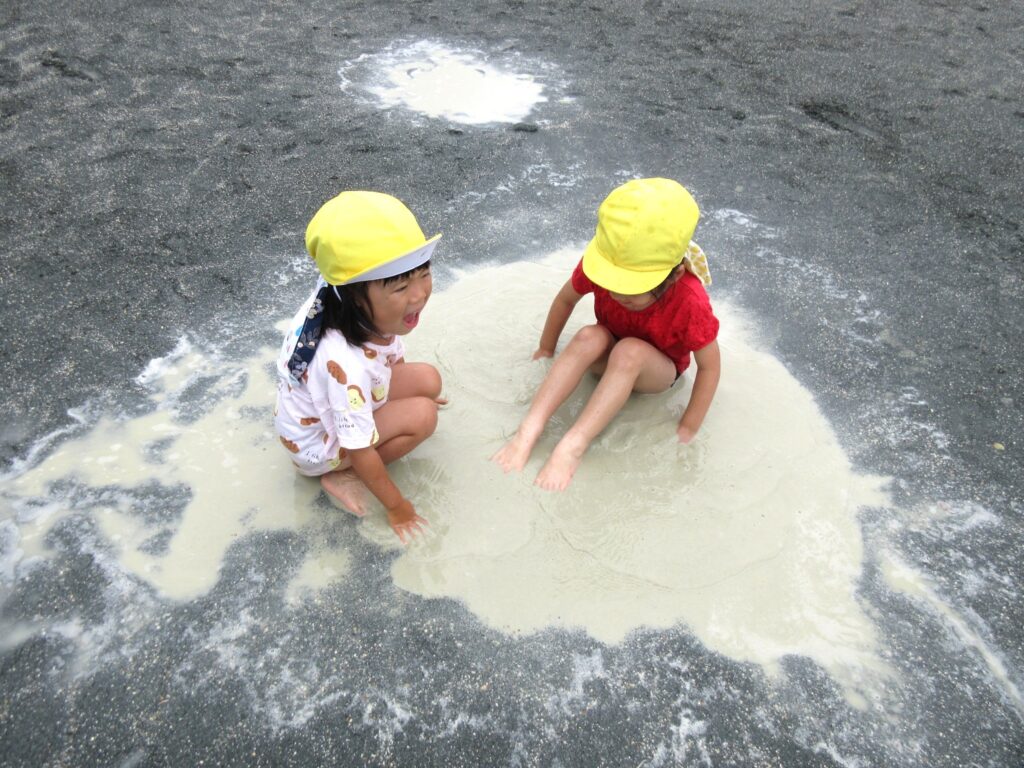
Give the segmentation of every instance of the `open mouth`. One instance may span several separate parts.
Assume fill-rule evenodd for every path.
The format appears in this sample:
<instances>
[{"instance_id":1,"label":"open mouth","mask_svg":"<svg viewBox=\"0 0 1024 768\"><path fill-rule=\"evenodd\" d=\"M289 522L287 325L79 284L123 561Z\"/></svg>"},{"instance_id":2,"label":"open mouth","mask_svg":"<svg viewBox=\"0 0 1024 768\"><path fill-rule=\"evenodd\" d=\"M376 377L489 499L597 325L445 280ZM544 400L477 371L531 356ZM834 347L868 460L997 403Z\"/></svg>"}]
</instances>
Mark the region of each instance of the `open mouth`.
<instances>
[{"instance_id":1,"label":"open mouth","mask_svg":"<svg viewBox=\"0 0 1024 768\"><path fill-rule=\"evenodd\" d=\"M403 321L404 325L408 328L413 328L419 323L420 312L416 312L404 316Z\"/></svg>"}]
</instances>

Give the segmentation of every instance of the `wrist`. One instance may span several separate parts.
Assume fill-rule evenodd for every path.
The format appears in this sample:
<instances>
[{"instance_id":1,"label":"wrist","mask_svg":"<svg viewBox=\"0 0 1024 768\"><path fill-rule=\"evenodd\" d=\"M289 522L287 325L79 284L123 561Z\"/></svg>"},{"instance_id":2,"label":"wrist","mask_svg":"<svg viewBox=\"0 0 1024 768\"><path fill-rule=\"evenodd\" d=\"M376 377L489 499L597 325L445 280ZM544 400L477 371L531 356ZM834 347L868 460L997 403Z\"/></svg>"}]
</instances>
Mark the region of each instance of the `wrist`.
<instances>
[{"instance_id":1,"label":"wrist","mask_svg":"<svg viewBox=\"0 0 1024 768\"><path fill-rule=\"evenodd\" d=\"M698 431L701 425L702 420L692 417L688 418L685 414L678 423L678 427L687 429L694 433Z\"/></svg>"}]
</instances>

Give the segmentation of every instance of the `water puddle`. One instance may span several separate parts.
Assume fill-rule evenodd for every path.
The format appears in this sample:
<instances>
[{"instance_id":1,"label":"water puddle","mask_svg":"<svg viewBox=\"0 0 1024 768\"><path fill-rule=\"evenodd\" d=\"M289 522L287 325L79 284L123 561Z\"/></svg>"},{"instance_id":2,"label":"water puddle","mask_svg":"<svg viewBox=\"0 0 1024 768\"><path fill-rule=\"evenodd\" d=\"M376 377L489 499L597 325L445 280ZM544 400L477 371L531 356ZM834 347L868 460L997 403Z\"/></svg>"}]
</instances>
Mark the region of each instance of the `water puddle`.
<instances>
[{"instance_id":1,"label":"water puddle","mask_svg":"<svg viewBox=\"0 0 1024 768\"><path fill-rule=\"evenodd\" d=\"M425 116L462 124L513 123L524 120L538 104L547 101L543 86L530 75L510 71L504 66L491 63L479 50L459 50L433 41L420 41L408 45L394 46L378 54L366 55L345 63L339 71L344 89L355 85L385 107L403 107Z\"/></svg>"}]
</instances>

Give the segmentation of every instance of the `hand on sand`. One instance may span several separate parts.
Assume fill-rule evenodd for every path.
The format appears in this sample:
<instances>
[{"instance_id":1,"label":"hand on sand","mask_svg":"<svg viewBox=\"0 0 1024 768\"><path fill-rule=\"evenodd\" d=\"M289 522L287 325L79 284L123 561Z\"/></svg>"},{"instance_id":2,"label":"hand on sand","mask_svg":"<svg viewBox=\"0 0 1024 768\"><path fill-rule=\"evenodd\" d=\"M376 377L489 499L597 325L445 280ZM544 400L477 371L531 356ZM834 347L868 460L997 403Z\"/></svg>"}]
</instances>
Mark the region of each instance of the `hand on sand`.
<instances>
[{"instance_id":1,"label":"hand on sand","mask_svg":"<svg viewBox=\"0 0 1024 768\"><path fill-rule=\"evenodd\" d=\"M388 522L400 540L402 544L406 544L418 533L425 533L424 527L429 525L428 521L417 514L411 503L405 498L397 505L387 509Z\"/></svg>"},{"instance_id":2,"label":"hand on sand","mask_svg":"<svg viewBox=\"0 0 1024 768\"><path fill-rule=\"evenodd\" d=\"M697 434L696 430L680 424L676 429L676 435L683 444L692 441Z\"/></svg>"},{"instance_id":3,"label":"hand on sand","mask_svg":"<svg viewBox=\"0 0 1024 768\"><path fill-rule=\"evenodd\" d=\"M685 444L689 444L694 438L696 434L696 431L682 424L680 424L677 429L677 436L680 443Z\"/></svg>"},{"instance_id":4,"label":"hand on sand","mask_svg":"<svg viewBox=\"0 0 1024 768\"><path fill-rule=\"evenodd\" d=\"M544 358L550 358L554 356L553 351L546 350L542 349L537 349L532 356L532 360L536 361L536 360Z\"/></svg>"}]
</instances>

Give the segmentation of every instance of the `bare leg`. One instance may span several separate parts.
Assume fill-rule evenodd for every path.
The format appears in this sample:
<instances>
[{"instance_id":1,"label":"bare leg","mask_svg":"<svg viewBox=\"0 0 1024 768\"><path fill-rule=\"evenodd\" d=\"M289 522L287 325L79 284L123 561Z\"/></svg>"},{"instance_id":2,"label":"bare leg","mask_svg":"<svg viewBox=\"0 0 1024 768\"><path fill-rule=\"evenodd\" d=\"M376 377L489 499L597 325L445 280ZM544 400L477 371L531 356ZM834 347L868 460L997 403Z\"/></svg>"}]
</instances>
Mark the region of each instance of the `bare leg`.
<instances>
[{"instance_id":1,"label":"bare leg","mask_svg":"<svg viewBox=\"0 0 1024 768\"><path fill-rule=\"evenodd\" d=\"M438 408L433 399L423 396L401 398L397 400L390 400L373 414L380 439L376 445L376 449L384 463L388 464L404 456L433 434L437 424Z\"/></svg>"},{"instance_id":2,"label":"bare leg","mask_svg":"<svg viewBox=\"0 0 1024 768\"><path fill-rule=\"evenodd\" d=\"M546 490L561 491L567 487L589 445L621 409L632 392L654 393L664 391L674 382L676 374L675 366L669 358L648 343L633 337L617 342L608 357L607 365L598 385L576 422L562 438L538 475L535 483Z\"/></svg>"},{"instance_id":3,"label":"bare leg","mask_svg":"<svg viewBox=\"0 0 1024 768\"><path fill-rule=\"evenodd\" d=\"M379 439L375 447L385 464L393 462L411 451L433 433L437 422L437 401L441 388L441 379L435 368L425 363L400 363L393 368L388 402L373 413ZM362 517L366 512L367 489L351 468L321 475L322 488L355 515Z\"/></svg>"},{"instance_id":4,"label":"bare leg","mask_svg":"<svg viewBox=\"0 0 1024 768\"><path fill-rule=\"evenodd\" d=\"M590 325L580 329L556 360L537 392L526 415L514 435L492 458L505 472L523 469L535 444L551 416L576 388L589 368L607 355L615 340L611 333L601 325Z\"/></svg>"},{"instance_id":5,"label":"bare leg","mask_svg":"<svg viewBox=\"0 0 1024 768\"><path fill-rule=\"evenodd\" d=\"M439 397L442 387L442 381L439 373L431 364L419 362L404 362L393 365L388 397L389 401L393 401L415 396L423 396L434 400Z\"/></svg>"}]
</instances>

